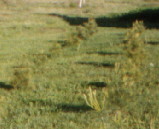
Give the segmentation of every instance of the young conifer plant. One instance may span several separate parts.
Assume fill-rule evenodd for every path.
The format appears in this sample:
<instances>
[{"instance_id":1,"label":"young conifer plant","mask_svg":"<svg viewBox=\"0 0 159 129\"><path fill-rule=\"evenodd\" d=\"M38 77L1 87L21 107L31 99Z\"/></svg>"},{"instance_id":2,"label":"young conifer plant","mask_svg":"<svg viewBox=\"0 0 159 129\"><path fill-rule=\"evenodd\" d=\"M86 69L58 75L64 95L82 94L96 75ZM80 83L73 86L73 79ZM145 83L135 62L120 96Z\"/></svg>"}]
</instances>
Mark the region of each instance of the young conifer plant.
<instances>
[{"instance_id":1,"label":"young conifer plant","mask_svg":"<svg viewBox=\"0 0 159 129\"><path fill-rule=\"evenodd\" d=\"M145 28L142 21L135 21L133 24L132 28L126 33L126 38L125 36L126 42L122 44L122 48L124 53L121 60L115 64L115 71L113 75L110 80L112 80L110 89L109 90L109 95L107 99L108 99L109 103L113 104L121 108L123 108L133 100L133 96L134 96L137 94L141 94L140 89L142 92L142 88L141 85L145 86L144 85L144 83L145 69L147 61L147 52L145 48L146 44L144 44L143 36L145 29Z\"/></svg>"},{"instance_id":2,"label":"young conifer plant","mask_svg":"<svg viewBox=\"0 0 159 129\"><path fill-rule=\"evenodd\" d=\"M119 66L120 64L122 68L121 72L122 70L123 77L123 81L129 81L126 79L130 78L136 81L141 79L143 74L142 71L146 64L146 58L148 54L147 53L145 47L143 35L145 31L145 28L142 21L135 21L133 24L132 28L127 32L126 37L125 36L126 41L122 46L124 52L125 58L126 60L119 63Z\"/></svg>"},{"instance_id":3,"label":"young conifer plant","mask_svg":"<svg viewBox=\"0 0 159 129\"><path fill-rule=\"evenodd\" d=\"M88 19L88 22L83 24L82 26L77 26L74 32L72 32L67 42L67 44L72 46L73 45L77 45L77 50L81 49L80 48L81 42L87 40L94 34L97 32L97 25L94 19L93 18L89 18L91 19Z\"/></svg>"},{"instance_id":4,"label":"young conifer plant","mask_svg":"<svg viewBox=\"0 0 159 129\"><path fill-rule=\"evenodd\" d=\"M31 72L29 68L15 68L13 72L13 75L11 79L11 85L16 89L23 89L28 88L30 84L31 75L30 71Z\"/></svg>"}]
</instances>

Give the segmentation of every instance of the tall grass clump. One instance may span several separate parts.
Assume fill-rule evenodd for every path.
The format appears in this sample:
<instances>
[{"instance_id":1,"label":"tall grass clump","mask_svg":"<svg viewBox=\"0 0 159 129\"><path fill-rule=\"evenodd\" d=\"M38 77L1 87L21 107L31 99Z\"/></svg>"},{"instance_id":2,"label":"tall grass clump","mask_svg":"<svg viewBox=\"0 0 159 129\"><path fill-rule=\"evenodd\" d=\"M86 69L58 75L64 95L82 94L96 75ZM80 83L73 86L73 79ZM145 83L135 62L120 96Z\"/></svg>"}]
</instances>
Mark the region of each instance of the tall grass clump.
<instances>
[{"instance_id":1,"label":"tall grass clump","mask_svg":"<svg viewBox=\"0 0 159 129\"><path fill-rule=\"evenodd\" d=\"M134 129L139 128L146 129L151 127L152 128L157 128L158 125L157 120L159 120L159 113L157 107L158 109L159 103L155 100L159 100L159 96L157 92L155 91L159 88L155 85L150 85L150 83L147 83L148 78L147 78L150 74L151 69L148 68L148 53L146 50L146 45L144 44L143 35L145 31L145 28L142 21L137 21L133 23L133 27L128 31L125 37L126 41L123 45L122 43L122 48L124 52L124 56L122 56L122 60L115 65L115 71L111 78L110 86L108 90L108 96L106 99L107 104L107 108L113 108L115 113L113 114L116 114L116 112L120 112L120 117L125 121L116 121L116 115L112 116L113 121L114 125L118 128L130 128ZM155 73L154 73L150 75L155 77ZM153 82L155 79L153 80L149 80L149 82Z\"/></svg>"},{"instance_id":2,"label":"tall grass clump","mask_svg":"<svg viewBox=\"0 0 159 129\"><path fill-rule=\"evenodd\" d=\"M79 50L80 46L82 41L88 40L93 34L97 32L97 25L94 19L92 18L90 18L87 23L84 23L83 26L77 26L75 30L76 31L74 31L71 33L67 42L67 45L77 45L77 50Z\"/></svg>"},{"instance_id":3,"label":"tall grass clump","mask_svg":"<svg viewBox=\"0 0 159 129\"><path fill-rule=\"evenodd\" d=\"M105 101L105 95L100 93L100 96L99 93L98 94L96 90L92 90L92 89L90 86L89 89L87 93L85 95L84 93L84 98L86 102L87 105L93 109L97 111L102 111L104 107Z\"/></svg>"}]
</instances>

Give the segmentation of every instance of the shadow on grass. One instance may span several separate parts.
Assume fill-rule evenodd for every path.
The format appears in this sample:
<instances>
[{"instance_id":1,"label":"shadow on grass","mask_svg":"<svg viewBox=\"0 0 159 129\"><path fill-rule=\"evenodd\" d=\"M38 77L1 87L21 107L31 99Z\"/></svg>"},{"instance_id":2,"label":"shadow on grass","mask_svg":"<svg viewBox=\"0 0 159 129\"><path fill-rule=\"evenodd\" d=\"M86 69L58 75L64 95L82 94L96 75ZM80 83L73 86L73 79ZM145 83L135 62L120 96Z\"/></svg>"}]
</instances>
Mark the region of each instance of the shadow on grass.
<instances>
[{"instance_id":1,"label":"shadow on grass","mask_svg":"<svg viewBox=\"0 0 159 129\"><path fill-rule=\"evenodd\" d=\"M155 41L150 41L152 42L147 42L147 44L154 45L159 45L159 42Z\"/></svg>"},{"instance_id":2,"label":"shadow on grass","mask_svg":"<svg viewBox=\"0 0 159 129\"><path fill-rule=\"evenodd\" d=\"M65 112L86 112L92 110L89 106L85 105L81 105L69 104L58 104L57 106L58 110Z\"/></svg>"},{"instance_id":3,"label":"shadow on grass","mask_svg":"<svg viewBox=\"0 0 159 129\"><path fill-rule=\"evenodd\" d=\"M98 82L89 82L87 85L87 86L91 86L99 88L103 88L107 86L108 85L104 82L100 82L96 81Z\"/></svg>"},{"instance_id":4,"label":"shadow on grass","mask_svg":"<svg viewBox=\"0 0 159 129\"><path fill-rule=\"evenodd\" d=\"M105 56L106 55L122 55L122 53L116 52L108 52L102 51L98 51L96 52L87 52L87 54L97 54Z\"/></svg>"},{"instance_id":5,"label":"shadow on grass","mask_svg":"<svg viewBox=\"0 0 159 129\"><path fill-rule=\"evenodd\" d=\"M109 63L105 63L93 62L75 62L78 64L85 65L89 65L97 67L101 67L110 68L114 68L114 64Z\"/></svg>"},{"instance_id":6,"label":"shadow on grass","mask_svg":"<svg viewBox=\"0 0 159 129\"><path fill-rule=\"evenodd\" d=\"M159 19L156 17L159 16L159 8L148 8L146 9L134 10L129 12L116 15L115 15L111 17L103 16L95 18L96 22L97 22L98 26L103 27L123 27L123 28L127 27L131 27L133 22L137 20L142 20L147 28L159 28ZM84 23L88 21L88 17L87 17L69 16L55 13L52 13L48 14L48 15L60 17L61 18L67 22L71 25L82 25Z\"/></svg>"},{"instance_id":7,"label":"shadow on grass","mask_svg":"<svg viewBox=\"0 0 159 129\"><path fill-rule=\"evenodd\" d=\"M51 100L35 99L29 99L31 100L27 100L23 101L27 104L30 104L30 102L37 106L42 107L40 106L49 107L49 109L44 109L44 111L59 112L59 111L66 112L84 112L92 110L89 106L85 105L69 104L64 103L56 104Z\"/></svg>"},{"instance_id":8,"label":"shadow on grass","mask_svg":"<svg viewBox=\"0 0 159 129\"><path fill-rule=\"evenodd\" d=\"M50 99L30 99L23 101L27 104L31 103L35 105L38 105L39 107L44 106L51 107L49 108L54 107L55 107L55 103Z\"/></svg>"},{"instance_id":9,"label":"shadow on grass","mask_svg":"<svg viewBox=\"0 0 159 129\"><path fill-rule=\"evenodd\" d=\"M0 88L8 90L14 89L14 87L10 85L3 83L5 82L0 82Z\"/></svg>"},{"instance_id":10,"label":"shadow on grass","mask_svg":"<svg viewBox=\"0 0 159 129\"><path fill-rule=\"evenodd\" d=\"M154 45L159 45L159 41L146 41L145 44ZM127 42L127 40L123 40L123 44L126 44Z\"/></svg>"}]
</instances>

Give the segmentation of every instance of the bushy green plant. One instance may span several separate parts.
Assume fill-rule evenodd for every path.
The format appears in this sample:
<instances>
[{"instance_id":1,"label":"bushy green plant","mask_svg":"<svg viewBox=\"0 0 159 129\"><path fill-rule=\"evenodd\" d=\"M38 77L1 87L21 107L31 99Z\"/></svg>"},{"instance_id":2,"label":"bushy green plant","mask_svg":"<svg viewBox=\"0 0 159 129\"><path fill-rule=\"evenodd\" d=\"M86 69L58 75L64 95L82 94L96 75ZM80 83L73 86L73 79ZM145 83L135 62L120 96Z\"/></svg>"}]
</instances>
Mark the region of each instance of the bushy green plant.
<instances>
[{"instance_id":1,"label":"bushy green plant","mask_svg":"<svg viewBox=\"0 0 159 129\"><path fill-rule=\"evenodd\" d=\"M123 45L123 49L127 57L131 59L136 65L138 65L142 64L142 62L144 59L146 55L145 48L144 50L145 46L143 36L142 36L145 31L145 28L142 21L136 21L133 23L133 27L130 29L131 30L127 32L125 39L126 39L126 43Z\"/></svg>"},{"instance_id":2,"label":"bushy green plant","mask_svg":"<svg viewBox=\"0 0 159 129\"><path fill-rule=\"evenodd\" d=\"M88 22L83 24L83 26L77 26L74 32L72 32L67 42L68 45L76 45L78 46L77 49L81 48L80 47L81 42L85 40L88 40L93 34L97 32L97 25L94 19L93 18L89 18L91 19L88 19Z\"/></svg>"},{"instance_id":3,"label":"bushy green plant","mask_svg":"<svg viewBox=\"0 0 159 129\"><path fill-rule=\"evenodd\" d=\"M125 61L120 62L120 63L122 70L120 71L124 72L121 74L125 74L123 76L123 80L127 78L132 78L136 81L140 79L143 74L142 71L145 67L146 65L146 63L148 52L146 51L143 36L143 34L145 30L145 28L142 21L136 21L133 23L133 27L127 33L125 38L127 42L122 45L125 55Z\"/></svg>"},{"instance_id":4,"label":"bushy green plant","mask_svg":"<svg viewBox=\"0 0 159 129\"><path fill-rule=\"evenodd\" d=\"M86 28L86 32L89 38L90 35L91 36L98 31L97 27L97 23L96 23L95 19L91 18L89 18L87 23L84 24L85 30Z\"/></svg>"}]
</instances>

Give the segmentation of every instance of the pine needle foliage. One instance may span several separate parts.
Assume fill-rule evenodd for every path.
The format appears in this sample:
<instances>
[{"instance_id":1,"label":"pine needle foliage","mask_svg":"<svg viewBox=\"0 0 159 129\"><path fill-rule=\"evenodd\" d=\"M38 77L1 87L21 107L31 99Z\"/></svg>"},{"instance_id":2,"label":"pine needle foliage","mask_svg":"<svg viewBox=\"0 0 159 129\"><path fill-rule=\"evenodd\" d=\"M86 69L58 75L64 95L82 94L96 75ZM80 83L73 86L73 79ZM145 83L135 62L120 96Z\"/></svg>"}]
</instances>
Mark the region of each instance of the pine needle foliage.
<instances>
[{"instance_id":1,"label":"pine needle foliage","mask_svg":"<svg viewBox=\"0 0 159 129\"><path fill-rule=\"evenodd\" d=\"M80 46L82 41L88 40L91 36L97 32L97 26L96 21L92 18L90 18L86 24L85 22L82 26L78 26L74 29L76 30L71 33L67 42L67 45L76 45L78 46L78 50Z\"/></svg>"},{"instance_id":2,"label":"pine needle foliage","mask_svg":"<svg viewBox=\"0 0 159 129\"><path fill-rule=\"evenodd\" d=\"M84 26L86 30L86 32L88 36L92 36L94 34L98 31L97 27L97 23L96 23L95 19L91 18L89 18L87 23L84 24Z\"/></svg>"},{"instance_id":3,"label":"pine needle foliage","mask_svg":"<svg viewBox=\"0 0 159 129\"><path fill-rule=\"evenodd\" d=\"M126 59L123 63L123 61L118 64L119 65L118 67L122 66L122 74L124 74L122 79L125 81L129 78L131 78L135 81L140 80L142 75L143 75L142 71L145 67L146 66L146 62L148 54L147 50L146 52L143 36L143 35L145 31L145 28L142 21L135 21L133 24L132 28L127 33L125 39L126 39L126 43L123 44L122 47L125 54L125 59Z\"/></svg>"},{"instance_id":4,"label":"pine needle foliage","mask_svg":"<svg viewBox=\"0 0 159 129\"><path fill-rule=\"evenodd\" d=\"M125 39L126 39L126 43L123 45L123 49L127 57L133 61L136 65L141 65L146 56L145 47L143 36L144 31L145 33L145 28L143 24L143 21L136 21L133 23L133 27L130 29L131 30L127 32Z\"/></svg>"}]
</instances>

